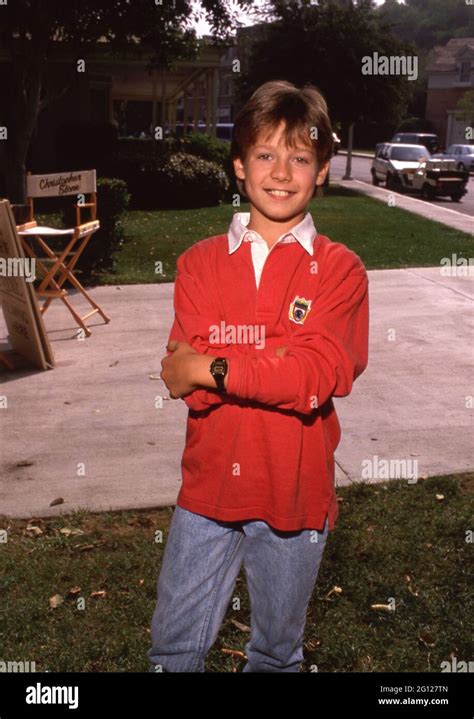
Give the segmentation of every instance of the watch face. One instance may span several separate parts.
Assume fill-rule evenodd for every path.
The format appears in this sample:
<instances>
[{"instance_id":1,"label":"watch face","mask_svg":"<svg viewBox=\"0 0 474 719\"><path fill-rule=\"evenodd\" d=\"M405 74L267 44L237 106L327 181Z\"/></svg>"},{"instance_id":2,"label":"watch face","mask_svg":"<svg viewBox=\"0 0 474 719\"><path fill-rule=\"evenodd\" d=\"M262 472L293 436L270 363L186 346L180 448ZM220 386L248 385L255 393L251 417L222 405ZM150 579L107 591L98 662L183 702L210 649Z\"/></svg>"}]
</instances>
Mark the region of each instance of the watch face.
<instances>
[{"instance_id":1,"label":"watch face","mask_svg":"<svg viewBox=\"0 0 474 719\"><path fill-rule=\"evenodd\" d=\"M226 360L222 358L217 358L219 359L214 360L212 364L212 373L215 377L217 375L221 376L225 376L227 371L227 364Z\"/></svg>"}]
</instances>

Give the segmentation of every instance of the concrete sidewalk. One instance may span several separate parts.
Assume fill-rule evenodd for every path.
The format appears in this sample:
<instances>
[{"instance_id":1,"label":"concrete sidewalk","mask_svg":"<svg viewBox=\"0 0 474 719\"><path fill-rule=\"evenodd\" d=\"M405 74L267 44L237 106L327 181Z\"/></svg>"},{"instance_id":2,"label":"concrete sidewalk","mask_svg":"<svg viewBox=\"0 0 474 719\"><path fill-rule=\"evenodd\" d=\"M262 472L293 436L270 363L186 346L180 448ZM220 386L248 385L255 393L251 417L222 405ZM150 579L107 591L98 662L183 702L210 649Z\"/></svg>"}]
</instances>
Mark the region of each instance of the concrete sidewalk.
<instances>
[{"instance_id":1,"label":"concrete sidewalk","mask_svg":"<svg viewBox=\"0 0 474 719\"><path fill-rule=\"evenodd\" d=\"M164 400L162 409L155 408L156 396L168 394L159 374L172 319L173 283L164 284L99 287L90 292L112 319L108 326L93 318L92 336L84 341L75 339L77 328L64 305L56 300L43 317L58 365L51 371L0 372L0 395L7 396L8 408L0 411L0 513L14 517L53 516L84 507L93 511L164 506L175 502L180 484L180 462L185 439L186 406L182 400ZM362 460L381 459L417 460L419 476L474 470L472 411L465 406L472 390L473 346L472 308L474 278L441 277L439 268L370 271L371 343L369 366L355 384L351 396L335 400L343 432L337 455L337 484L344 485L361 479ZM6 349L6 329L0 311L0 351ZM71 292L73 304L82 309L83 297ZM61 505L49 506L56 497L65 500Z\"/></svg>"},{"instance_id":2,"label":"concrete sidewalk","mask_svg":"<svg viewBox=\"0 0 474 719\"><path fill-rule=\"evenodd\" d=\"M474 231L474 222L472 216L461 213L463 212L423 201L417 198L387 190L383 187L377 187L360 180L355 179L351 180L336 180L335 184L355 190L387 204L389 195L395 197L396 207L406 210L424 217L428 219L436 221L472 235Z\"/></svg>"}]
</instances>

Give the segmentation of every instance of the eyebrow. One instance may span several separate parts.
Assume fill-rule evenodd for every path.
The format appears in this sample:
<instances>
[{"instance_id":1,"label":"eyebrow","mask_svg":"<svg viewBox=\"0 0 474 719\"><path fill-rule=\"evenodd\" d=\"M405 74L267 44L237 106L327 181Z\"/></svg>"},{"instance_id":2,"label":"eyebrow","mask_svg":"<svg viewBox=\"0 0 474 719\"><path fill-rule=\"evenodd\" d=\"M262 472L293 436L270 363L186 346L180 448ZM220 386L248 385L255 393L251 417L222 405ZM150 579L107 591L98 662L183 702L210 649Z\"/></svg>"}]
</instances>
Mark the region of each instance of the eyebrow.
<instances>
[{"instance_id":1,"label":"eyebrow","mask_svg":"<svg viewBox=\"0 0 474 719\"><path fill-rule=\"evenodd\" d=\"M315 154L313 149L305 148L295 148L295 151L303 152L307 152L311 154ZM265 149L274 149L274 147L269 145L261 144L263 145L259 145L255 146L255 150L260 149L258 148Z\"/></svg>"},{"instance_id":2,"label":"eyebrow","mask_svg":"<svg viewBox=\"0 0 474 719\"><path fill-rule=\"evenodd\" d=\"M313 152L313 150L308 147L295 147L295 150L297 150L300 152ZM264 147L269 149L272 150L274 149L273 145L255 145L255 150L259 147Z\"/></svg>"}]
</instances>

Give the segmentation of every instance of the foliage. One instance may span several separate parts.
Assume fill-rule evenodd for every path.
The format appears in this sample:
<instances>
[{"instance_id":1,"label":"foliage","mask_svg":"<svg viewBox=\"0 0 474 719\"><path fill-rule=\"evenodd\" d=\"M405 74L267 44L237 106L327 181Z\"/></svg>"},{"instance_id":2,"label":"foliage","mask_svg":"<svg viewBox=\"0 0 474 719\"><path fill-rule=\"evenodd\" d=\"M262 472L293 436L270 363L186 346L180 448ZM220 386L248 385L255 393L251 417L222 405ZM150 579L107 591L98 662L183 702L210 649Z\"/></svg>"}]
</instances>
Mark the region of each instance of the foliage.
<instances>
[{"instance_id":1,"label":"foliage","mask_svg":"<svg viewBox=\"0 0 474 719\"><path fill-rule=\"evenodd\" d=\"M104 168L110 157L116 150L118 140L117 135L117 129L112 123L86 123L77 121L64 123L57 129L55 139L58 162L55 171L96 169L98 175L104 173ZM36 167L33 171L38 171Z\"/></svg>"},{"instance_id":2,"label":"foliage","mask_svg":"<svg viewBox=\"0 0 474 719\"><path fill-rule=\"evenodd\" d=\"M82 274L82 282L87 281L95 274L106 271L114 272L117 252L122 246L124 241L124 233L123 222L124 214L128 207L130 199L126 184L123 180L114 178L99 178L97 182L97 215L100 222L100 229L92 235L76 266ZM75 224L75 210L71 204L62 212L63 225L69 227ZM84 214L81 221L86 221Z\"/></svg>"},{"instance_id":3,"label":"foliage","mask_svg":"<svg viewBox=\"0 0 474 719\"><path fill-rule=\"evenodd\" d=\"M394 124L402 119L410 96L410 84L405 76L389 75L364 75L361 71L362 57L373 55L375 47L379 55L394 56L407 54L414 49L401 42L388 31L372 8L368 6L341 5L327 2L316 5L302 5L296 0L271 0L272 14L262 33L257 36L251 48L251 55L248 65L237 82L238 99L241 104L261 83L271 79L285 79L297 85L311 83L317 86L326 98L332 118L345 124L354 122L385 121L389 116Z\"/></svg>"},{"instance_id":4,"label":"foliage","mask_svg":"<svg viewBox=\"0 0 474 719\"><path fill-rule=\"evenodd\" d=\"M229 185L228 179L220 166L213 162L207 161L195 156L184 153L177 153L172 155L161 165L144 169L144 182L143 191L139 196L140 206L150 206L150 198L152 207L183 208L212 206L219 203L223 200ZM147 191L147 185L152 194Z\"/></svg>"},{"instance_id":5,"label":"foliage","mask_svg":"<svg viewBox=\"0 0 474 719\"><path fill-rule=\"evenodd\" d=\"M397 129L397 132L426 132L430 133L434 132L434 127L432 122L423 118L419 117L408 117L400 123Z\"/></svg>"},{"instance_id":6,"label":"foliage","mask_svg":"<svg viewBox=\"0 0 474 719\"><path fill-rule=\"evenodd\" d=\"M474 90L470 90L463 95L457 103L456 108L457 114L459 118L464 120L470 124L471 126L474 125Z\"/></svg>"},{"instance_id":7,"label":"foliage","mask_svg":"<svg viewBox=\"0 0 474 719\"><path fill-rule=\"evenodd\" d=\"M154 3L149 0L117 0L111 4L98 0L47 0L15 0L2 6L0 32L0 49L6 58L9 82L4 83L2 94L7 117L2 119L9 129L6 164L7 194L12 202L24 204L25 196L24 178L26 157L40 112L62 97L68 90L79 82L77 60L87 60L97 44L106 42L111 54L124 59L143 58L147 69L156 68L163 71L172 69L178 61L196 59L199 47L195 30L189 26L190 19L197 14L199 18L205 17L211 26L214 45L223 47L235 25L237 15L229 9L225 0L201 0L201 8L190 0L182 0L178 3ZM51 56L61 48L61 43L66 43L70 52L70 75L61 88L55 86L50 69ZM249 7L251 0L238 0L238 7Z\"/></svg>"},{"instance_id":8,"label":"foliage","mask_svg":"<svg viewBox=\"0 0 474 719\"><path fill-rule=\"evenodd\" d=\"M445 45L451 38L474 37L474 17L473 8L461 0L405 0L404 5L395 0L386 0L376 11L382 20L390 24L392 32L404 41L414 44L423 54L437 45Z\"/></svg>"}]
</instances>

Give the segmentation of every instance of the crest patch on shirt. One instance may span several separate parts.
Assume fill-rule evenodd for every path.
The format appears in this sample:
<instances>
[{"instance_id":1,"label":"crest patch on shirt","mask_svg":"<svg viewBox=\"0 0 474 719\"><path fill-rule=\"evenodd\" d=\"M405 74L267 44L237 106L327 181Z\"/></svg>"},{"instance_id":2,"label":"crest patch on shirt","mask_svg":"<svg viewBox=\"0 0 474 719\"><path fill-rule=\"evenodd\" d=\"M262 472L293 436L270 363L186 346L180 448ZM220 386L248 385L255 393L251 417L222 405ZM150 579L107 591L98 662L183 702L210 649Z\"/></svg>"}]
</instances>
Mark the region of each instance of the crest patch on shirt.
<instances>
[{"instance_id":1,"label":"crest patch on shirt","mask_svg":"<svg viewBox=\"0 0 474 719\"><path fill-rule=\"evenodd\" d=\"M298 324L304 324L307 316L311 308L311 300L306 300L305 298L296 296L294 300L291 302L289 310L289 319L294 322Z\"/></svg>"}]
</instances>

